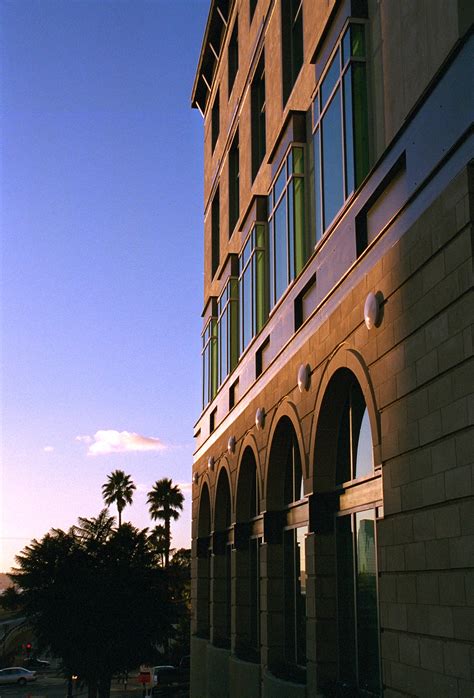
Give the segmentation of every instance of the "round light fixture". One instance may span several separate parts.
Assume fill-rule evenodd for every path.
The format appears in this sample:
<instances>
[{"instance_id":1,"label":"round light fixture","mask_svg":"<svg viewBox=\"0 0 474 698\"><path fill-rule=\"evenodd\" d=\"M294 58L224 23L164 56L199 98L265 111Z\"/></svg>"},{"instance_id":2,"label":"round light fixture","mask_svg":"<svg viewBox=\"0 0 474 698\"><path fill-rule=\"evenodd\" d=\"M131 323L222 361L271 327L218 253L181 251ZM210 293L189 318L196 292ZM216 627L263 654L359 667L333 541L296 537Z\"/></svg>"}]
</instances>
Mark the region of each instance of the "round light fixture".
<instances>
[{"instance_id":1,"label":"round light fixture","mask_svg":"<svg viewBox=\"0 0 474 698\"><path fill-rule=\"evenodd\" d=\"M310 388L311 370L309 364L302 364L299 369L297 378L298 386L300 392L306 391Z\"/></svg>"},{"instance_id":2,"label":"round light fixture","mask_svg":"<svg viewBox=\"0 0 474 698\"><path fill-rule=\"evenodd\" d=\"M236 443L236 441L235 436L230 436L228 442L228 453L233 454L235 453Z\"/></svg>"},{"instance_id":3,"label":"round light fixture","mask_svg":"<svg viewBox=\"0 0 474 698\"><path fill-rule=\"evenodd\" d=\"M255 422L256 424L257 429L260 430L264 428L265 416L265 412L264 408L258 408L256 412Z\"/></svg>"},{"instance_id":4,"label":"round light fixture","mask_svg":"<svg viewBox=\"0 0 474 698\"><path fill-rule=\"evenodd\" d=\"M367 296L364 307L364 319L367 329L371 329L376 326L379 321L380 317L380 305L379 300L374 292L370 292Z\"/></svg>"},{"instance_id":5,"label":"round light fixture","mask_svg":"<svg viewBox=\"0 0 474 698\"><path fill-rule=\"evenodd\" d=\"M196 486L197 485L199 480L199 476L198 472L195 472L193 476L193 482Z\"/></svg>"},{"instance_id":6,"label":"round light fixture","mask_svg":"<svg viewBox=\"0 0 474 698\"><path fill-rule=\"evenodd\" d=\"M208 460L208 469L212 472L214 471L215 461L214 457L212 456L210 456Z\"/></svg>"}]
</instances>

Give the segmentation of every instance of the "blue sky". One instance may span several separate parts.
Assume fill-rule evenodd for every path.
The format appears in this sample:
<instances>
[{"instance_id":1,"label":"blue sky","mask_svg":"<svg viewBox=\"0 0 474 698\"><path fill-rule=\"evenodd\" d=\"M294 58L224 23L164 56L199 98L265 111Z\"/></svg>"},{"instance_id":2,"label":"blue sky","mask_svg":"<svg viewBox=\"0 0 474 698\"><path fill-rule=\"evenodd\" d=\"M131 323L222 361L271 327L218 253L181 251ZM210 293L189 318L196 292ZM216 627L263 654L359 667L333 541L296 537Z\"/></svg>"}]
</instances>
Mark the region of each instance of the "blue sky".
<instances>
[{"instance_id":1,"label":"blue sky","mask_svg":"<svg viewBox=\"0 0 474 698\"><path fill-rule=\"evenodd\" d=\"M138 487L133 506L125 510L124 518L139 526L150 525L145 499L155 480L165 476L186 485L190 483L193 445L192 428L201 407L200 342L202 299L202 118L190 105L190 97L208 11L208 0L5 0L0 4L1 84L1 356L2 458L0 532L0 571L7 571L16 553L33 537L40 537L51 527L70 527L79 516L95 516L102 506L101 486L110 472L119 467L131 475ZM173 528L175 546L190 544L190 493L185 485L187 503L182 519Z\"/></svg>"}]
</instances>

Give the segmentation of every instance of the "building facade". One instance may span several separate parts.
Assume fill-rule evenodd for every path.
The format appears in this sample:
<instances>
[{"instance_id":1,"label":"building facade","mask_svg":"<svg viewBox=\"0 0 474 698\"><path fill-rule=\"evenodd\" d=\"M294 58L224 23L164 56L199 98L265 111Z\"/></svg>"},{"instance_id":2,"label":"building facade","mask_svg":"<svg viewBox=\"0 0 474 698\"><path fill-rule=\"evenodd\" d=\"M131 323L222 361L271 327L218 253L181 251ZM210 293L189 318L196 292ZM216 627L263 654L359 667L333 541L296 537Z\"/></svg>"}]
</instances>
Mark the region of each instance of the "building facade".
<instances>
[{"instance_id":1,"label":"building facade","mask_svg":"<svg viewBox=\"0 0 474 698\"><path fill-rule=\"evenodd\" d=\"M204 292L202 348L203 380L202 411L195 428L196 446L193 469L193 523L191 695L195 698L341 696L472 696L474 692L474 549L472 347L473 80L472 2L457 0L212 0L191 100L204 117Z\"/></svg>"}]
</instances>

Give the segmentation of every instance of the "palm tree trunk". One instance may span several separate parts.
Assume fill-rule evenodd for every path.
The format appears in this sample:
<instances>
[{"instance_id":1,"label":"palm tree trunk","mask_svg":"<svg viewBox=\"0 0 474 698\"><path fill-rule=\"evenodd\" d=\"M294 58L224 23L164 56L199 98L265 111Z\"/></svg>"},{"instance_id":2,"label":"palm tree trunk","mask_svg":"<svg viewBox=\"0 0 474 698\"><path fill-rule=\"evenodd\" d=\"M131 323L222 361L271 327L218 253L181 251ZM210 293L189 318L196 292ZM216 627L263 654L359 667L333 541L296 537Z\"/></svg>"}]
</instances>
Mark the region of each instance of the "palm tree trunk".
<instances>
[{"instance_id":1,"label":"palm tree trunk","mask_svg":"<svg viewBox=\"0 0 474 698\"><path fill-rule=\"evenodd\" d=\"M121 511L122 511L119 507L118 510L118 526L120 529L121 525Z\"/></svg>"},{"instance_id":2,"label":"palm tree trunk","mask_svg":"<svg viewBox=\"0 0 474 698\"><path fill-rule=\"evenodd\" d=\"M169 563L170 540L170 518L168 515L165 521L166 540L165 543L165 567L168 567Z\"/></svg>"}]
</instances>

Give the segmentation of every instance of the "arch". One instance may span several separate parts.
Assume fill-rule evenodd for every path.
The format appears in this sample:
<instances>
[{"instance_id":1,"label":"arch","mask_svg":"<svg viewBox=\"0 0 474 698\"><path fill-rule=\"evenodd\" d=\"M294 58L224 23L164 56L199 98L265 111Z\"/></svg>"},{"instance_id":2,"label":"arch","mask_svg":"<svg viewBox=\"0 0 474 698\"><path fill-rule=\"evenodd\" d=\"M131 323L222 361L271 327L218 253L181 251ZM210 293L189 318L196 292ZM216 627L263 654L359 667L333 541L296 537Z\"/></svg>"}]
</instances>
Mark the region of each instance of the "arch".
<instances>
[{"instance_id":1,"label":"arch","mask_svg":"<svg viewBox=\"0 0 474 698\"><path fill-rule=\"evenodd\" d=\"M198 537L204 537L209 536L211 529L211 522L212 520L210 499L208 483L204 482L201 488L199 498L198 528Z\"/></svg>"},{"instance_id":2,"label":"arch","mask_svg":"<svg viewBox=\"0 0 474 698\"><path fill-rule=\"evenodd\" d=\"M225 462L220 468L216 480L214 507L214 531L224 531L231 525L232 517L232 499L230 481L230 477L228 471L227 465Z\"/></svg>"},{"instance_id":3,"label":"arch","mask_svg":"<svg viewBox=\"0 0 474 698\"><path fill-rule=\"evenodd\" d=\"M235 501L235 518L236 522L243 522L255 517L260 512L261 504L261 484L258 463L255 453L253 441L242 446L239 456L239 465L237 473L236 498Z\"/></svg>"},{"instance_id":4,"label":"arch","mask_svg":"<svg viewBox=\"0 0 474 698\"><path fill-rule=\"evenodd\" d=\"M274 506L271 502L272 496L269 500L269 490L274 484L274 474L269 473L272 461L272 455L275 456L275 451L274 447L276 434L282 419L286 418L291 425L296 439L301 464L303 483L305 482L308 476L308 465L304 440L296 407L292 402L285 400L278 408L273 416L270 428L266 455L266 459L264 471L264 491L265 497L263 505L268 509ZM273 461L275 465L275 459Z\"/></svg>"},{"instance_id":5,"label":"arch","mask_svg":"<svg viewBox=\"0 0 474 698\"><path fill-rule=\"evenodd\" d=\"M301 499L304 479L303 474L301 452L296 433L292 422L287 415L282 415L275 428L272 441L269 450L266 499L267 510L281 510L285 508L291 503Z\"/></svg>"},{"instance_id":6,"label":"arch","mask_svg":"<svg viewBox=\"0 0 474 698\"><path fill-rule=\"evenodd\" d=\"M334 439L324 438L335 435L328 432L334 431L330 424L336 410L343 407L339 404L343 398L343 391L337 388L338 380L340 389L344 382L344 374L338 372L345 369L354 376L361 390L367 408L372 438L374 466L381 464L380 433L380 418L376 403L375 396L368 369L361 355L343 344L336 351L327 363L320 381L317 391L312 423L309 454L312 466L313 484L314 489L324 490L333 487L334 481L330 474L315 473L315 462L323 460L327 462L335 458L331 451L334 446ZM328 387L333 394L335 401L331 403ZM326 408L331 404L331 410ZM319 478L317 483L315 477Z\"/></svg>"}]
</instances>

